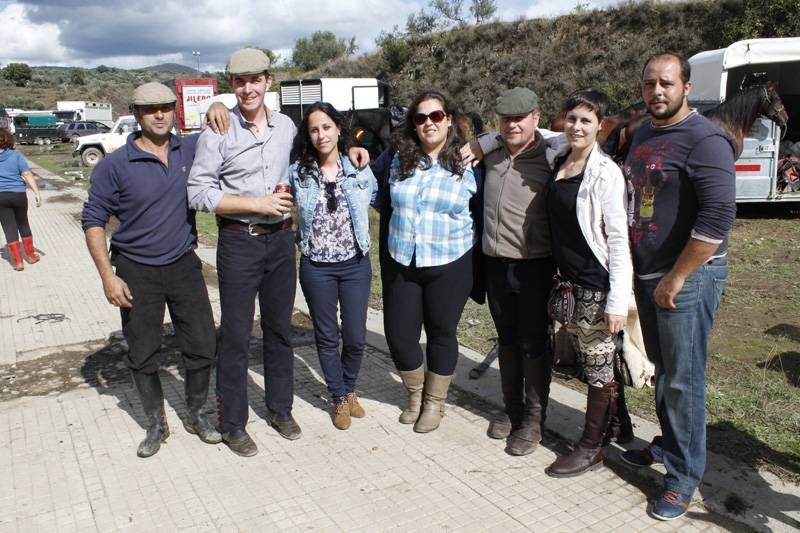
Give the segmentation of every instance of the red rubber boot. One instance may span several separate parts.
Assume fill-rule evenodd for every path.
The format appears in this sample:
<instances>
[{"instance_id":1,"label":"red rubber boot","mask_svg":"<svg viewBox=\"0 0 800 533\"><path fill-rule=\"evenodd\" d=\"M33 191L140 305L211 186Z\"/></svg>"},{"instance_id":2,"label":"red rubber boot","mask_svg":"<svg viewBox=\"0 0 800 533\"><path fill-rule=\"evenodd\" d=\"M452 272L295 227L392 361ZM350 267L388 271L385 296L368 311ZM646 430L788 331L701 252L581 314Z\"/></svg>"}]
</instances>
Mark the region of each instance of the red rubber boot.
<instances>
[{"instance_id":1,"label":"red rubber boot","mask_svg":"<svg viewBox=\"0 0 800 533\"><path fill-rule=\"evenodd\" d=\"M20 241L14 241L7 244L9 253L13 266L14 270L18 271L22 271L24 268L22 257L22 252L20 248Z\"/></svg>"},{"instance_id":2,"label":"red rubber boot","mask_svg":"<svg viewBox=\"0 0 800 533\"><path fill-rule=\"evenodd\" d=\"M23 246L27 262L31 264L38 262L40 260L40 256L35 250L33 242L32 236L22 237Z\"/></svg>"}]
</instances>

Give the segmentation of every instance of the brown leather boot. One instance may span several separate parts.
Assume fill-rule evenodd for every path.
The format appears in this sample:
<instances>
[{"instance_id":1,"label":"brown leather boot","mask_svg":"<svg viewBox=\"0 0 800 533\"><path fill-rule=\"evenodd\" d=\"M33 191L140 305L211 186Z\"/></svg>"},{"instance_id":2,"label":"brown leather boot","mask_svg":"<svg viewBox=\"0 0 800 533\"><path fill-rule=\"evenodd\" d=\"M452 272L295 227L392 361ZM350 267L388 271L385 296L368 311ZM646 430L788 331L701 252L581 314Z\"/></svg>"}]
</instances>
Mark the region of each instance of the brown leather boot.
<instances>
[{"instance_id":1,"label":"brown leather boot","mask_svg":"<svg viewBox=\"0 0 800 533\"><path fill-rule=\"evenodd\" d=\"M617 380L618 387L616 392L618 392L616 400L611 407L611 413L609 425L603 441L603 446L608 445L612 441L622 444L627 444L633 441L634 435L632 422L627 407L624 394L624 385Z\"/></svg>"},{"instance_id":2,"label":"brown leather boot","mask_svg":"<svg viewBox=\"0 0 800 533\"><path fill-rule=\"evenodd\" d=\"M407 406L400 415L399 422L405 424L412 424L416 422L419 417L422 405L422 395L425 378L425 374L423 366L418 367L420 368L410 371L398 371L402 381L408 393L408 401Z\"/></svg>"},{"instance_id":3,"label":"brown leather boot","mask_svg":"<svg viewBox=\"0 0 800 533\"><path fill-rule=\"evenodd\" d=\"M607 428L611 412L611 407L617 393L617 382L611 382L602 387L590 386L587 401L586 420L583 435L572 453L560 457L545 470L546 474L552 477L574 477L603 466L602 442Z\"/></svg>"},{"instance_id":4,"label":"brown leather boot","mask_svg":"<svg viewBox=\"0 0 800 533\"><path fill-rule=\"evenodd\" d=\"M549 390L550 374L551 369L548 363L549 359L543 355L535 358L525 357L523 361L523 366L525 377L525 405L520 425L512 431L507 440L506 452L511 455L518 456L527 455L534 451L541 441L543 424L547 400L546 395Z\"/></svg>"},{"instance_id":5,"label":"brown leather boot","mask_svg":"<svg viewBox=\"0 0 800 533\"><path fill-rule=\"evenodd\" d=\"M12 265L15 271L20 271L24 270L24 266L22 257L22 253L19 241L11 241L13 242L8 242L7 246Z\"/></svg>"},{"instance_id":6,"label":"brown leather boot","mask_svg":"<svg viewBox=\"0 0 800 533\"><path fill-rule=\"evenodd\" d=\"M516 346L499 346L498 351L498 357L504 406L504 411L490 422L487 433L490 438L497 439L506 439L514 428L520 424L524 403L524 384L523 361Z\"/></svg>"},{"instance_id":7,"label":"brown leather boot","mask_svg":"<svg viewBox=\"0 0 800 533\"><path fill-rule=\"evenodd\" d=\"M444 415L445 403L448 391L453 375L446 376L442 376L429 371L425 376L423 407L421 413L414 426L414 431L418 433L425 433L433 431L437 429Z\"/></svg>"},{"instance_id":8,"label":"brown leather boot","mask_svg":"<svg viewBox=\"0 0 800 533\"><path fill-rule=\"evenodd\" d=\"M366 414L364 409L359 402L355 390L347 395L347 400L349 405L350 415L355 418L363 418Z\"/></svg>"},{"instance_id":9,"label":"brown leather boot","mask_svg":"<svg viewBox=\"0 0 800 533\"><path fill-rule=\"evenodd\" d=\"M336 428L341 430L345 430L349 428L351 424L351 420L350 405L346 397L343 397L333 402L331 410L332 412L333 423Z\"/></svg>"}]
</instances>

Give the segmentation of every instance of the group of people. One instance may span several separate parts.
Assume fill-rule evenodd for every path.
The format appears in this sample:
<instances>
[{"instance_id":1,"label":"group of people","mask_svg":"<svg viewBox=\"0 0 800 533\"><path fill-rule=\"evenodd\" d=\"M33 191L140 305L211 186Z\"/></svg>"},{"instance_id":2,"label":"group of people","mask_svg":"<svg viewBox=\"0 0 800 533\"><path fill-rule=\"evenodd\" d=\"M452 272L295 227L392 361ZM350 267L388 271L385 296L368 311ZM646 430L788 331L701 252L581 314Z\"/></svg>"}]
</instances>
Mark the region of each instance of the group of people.
<instances>
[{"instance_id":1,"label":"group of people","mask_svg":"<svg viewBox=\"0 0 800 533\"><path fill-rule=\"evenodd\" d=\"M704 378L707 340L725 280L726 236L735 215L733 147L722 132L688 107L689 65L680 55L658 54L648 60L642 74L642 95L651 117L636 135L623 171L596 144L609 101L599 89L575 91L564 103L565 133L558 135L539 129L539 101L535 91L519 87L502 92L495 103L498 131L468 143L466 123L443 94L429 89L416 95L388 150L366 167L367 151L354 146L341 114L324 101L307 108L298 130L289 118L264 106L264 95L272 80L264 52L247 48L233 53L225 67L238 103L231 111L216 103L207 114L215 126L194 137L171 136L176 96L164 85L149 83L136 88L133 105L141 130L96 167L82 219L87 241L109 302L120 307L130 366L149 423L138 453L142 458L156 453L169 434L157 371L162 315L168 306L186 368L187 430L209 443L223 442L238 455L254 456L258 448L246 430L248 358L256 295L260 304L267 420L285 439L299 439L302 430L292 414L294 388L291 320L295 289L295 244L300 252L299 279L311 314L321 366L329 393L333 425L342 431L366 413L355 392L366 338L366 313L371 279L369 205L380 212L379 252L386 336L392 358L409 398L398 420L422 434L439 428L458 359L457 325L468 297L487 301L497 331L504 412L489 424L488 436L505 440L508 454L527 455L536 449L545 428L552 362L549 331L553 296L572 298L566 324L589 388L584 433L575 448L545 469L553 477L576 476L601 465L620 388L615 372L618 338L625 325L631 291L638 304L647 351L656 364L656 407L663 435L646 449L626 451L622 459L640 467L663 461L667 470L664 490L650 512L664 520L683 516L703 473L705 462ZM199 260L193 252L197 239L193 210L215 212L219 230L217 250L221 319L218 344ZM204 408L215 357L218 424L211 423ZM121 222L107 251L104 228L112 214ZM427 337L425 354L419 343L423 326Z\"/></svg>"}]
</instances>

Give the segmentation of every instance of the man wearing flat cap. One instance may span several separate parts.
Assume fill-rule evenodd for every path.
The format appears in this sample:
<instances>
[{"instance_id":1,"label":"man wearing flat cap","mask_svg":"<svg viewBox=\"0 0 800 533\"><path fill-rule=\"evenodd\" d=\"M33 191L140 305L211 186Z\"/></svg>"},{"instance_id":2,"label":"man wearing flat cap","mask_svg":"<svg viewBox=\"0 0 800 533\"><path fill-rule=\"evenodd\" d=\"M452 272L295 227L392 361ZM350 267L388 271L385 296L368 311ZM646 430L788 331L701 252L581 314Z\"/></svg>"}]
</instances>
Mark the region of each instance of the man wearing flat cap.
<instances>
[{"instance_id":1,"label":"man wearing flat cap","mask_svg":"<svg viewBox=\"0 0 800 533\"><path fill-rule=\"evenodd\" d=\"M529 88L516 87L502 93L496 100L495 108L499 133L480 138L486 171L484 186L484 224L482 246L486 259L486 275L487 299L498 335L498 355L505 412L489 425L488 436L507 440L506 452L512 455L525 455L532 452L540 442L544 424L551 377L551 357L547 344L548 318L546 304L555 269L550 246L549 226L545 206L545 190L552 171L544 154L547 143L537 128L540 116L538 96Z\"/></svg>"},{"instance_id":2,"label":"man wearing flat cap","mask_svg":"<svg viewBox=\"0 0 800 533\"><path fill-rule=\"evenodd\" d=\"M133 113L142 130L128 136L125 145L102 160L93 171L88 197L83 209L82 222L88 248L98 270L107 300L120 309L123 333L129 349L126 359L147 418L147 432L136 453L142 458L156 453L169 435L164 409L164 397L158 373L164 309L168 308L184 363L187 412L183 419L185 429L207 443L218 443L222 439L205 413L211 366L215 362L216 343L213 317L199 259L194 252L197 242L194 211L188 209L186 185L195 152L196 136L181 138L171 133L174 121L176 97L169 88L159 83L146 83L136 88L133 97ZM109 250L106 243L105 227L112 215L120 221L112 236Z\"/></svg>"},{"instance_id":3,"label":"man wearing flat cap","mask_svg":"<svg viewBox=\"0 0 800 533\"><path fill-rule=\"evenodd\" d=\"M193 208L217 214L218 230L217 266L222 311L217 386L219 425L225 443L238 455L251 456L257 454L257 446L245 429L248 418L247 384L249 351L256 296L259 300L263 338L263 354L265 393L268 421L285 438L292 440L301 437L301 429L292 416L293 394L293 361L291 320L296 286L295 256L291 214L292 196L287 192L276 191L276 185L287 182L292 143L297 130L290 118L265 107L264 96L271 83L268 58L261 50L246 48L232 53L225 68L238 103L230 112L230 129L223 135L207 128L200 136L195 160L188 181L189 204Z\"/></svg>"}]
</instances>

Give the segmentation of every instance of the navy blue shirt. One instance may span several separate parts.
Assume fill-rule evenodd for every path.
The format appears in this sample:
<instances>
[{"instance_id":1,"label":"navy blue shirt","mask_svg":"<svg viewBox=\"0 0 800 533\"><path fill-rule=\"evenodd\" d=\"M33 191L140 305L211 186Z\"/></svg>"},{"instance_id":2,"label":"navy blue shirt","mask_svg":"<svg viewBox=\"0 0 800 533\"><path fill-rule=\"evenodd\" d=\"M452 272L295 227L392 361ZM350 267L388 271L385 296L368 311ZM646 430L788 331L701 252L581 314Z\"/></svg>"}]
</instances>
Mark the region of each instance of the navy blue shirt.
<instances>
[{"instance_id":1,"label":"navy blue shirt","mask_svg":"<svg viewBox=\"0 0 800 533\"><path fill-rule=\"evenodd\" d=\"M142 133L129 134L125 145L102 160L93 171L87 200L82 212L82 226L84 230L93 227L104 227L112 215L121 222L111 238L112 249L138 263L160 266L172 263L196 246L195 212L189 209L187 197L187 179L193 162L198 134L186 137L171 136L167 167L156 156L139 148L134 142Z\"/></svg>"},{"instance_id":2,"label":"navy blue shirt","mask_svg":"<svg viewBox=\"0 0 800 533\"><path fill-rule=\"evenodd\" d=\"M623 170L625 177L634 186L633 217L630 234L634 272L638 277L655 277L670 271L691 237L720 245L713 256L723 256L727 250L727 236L735 217L735 172L733 144L716 125L698 113L692 113L678 123L663 127L655 127L648 119L635 134Z\"/></svg>"}]
</instances>

